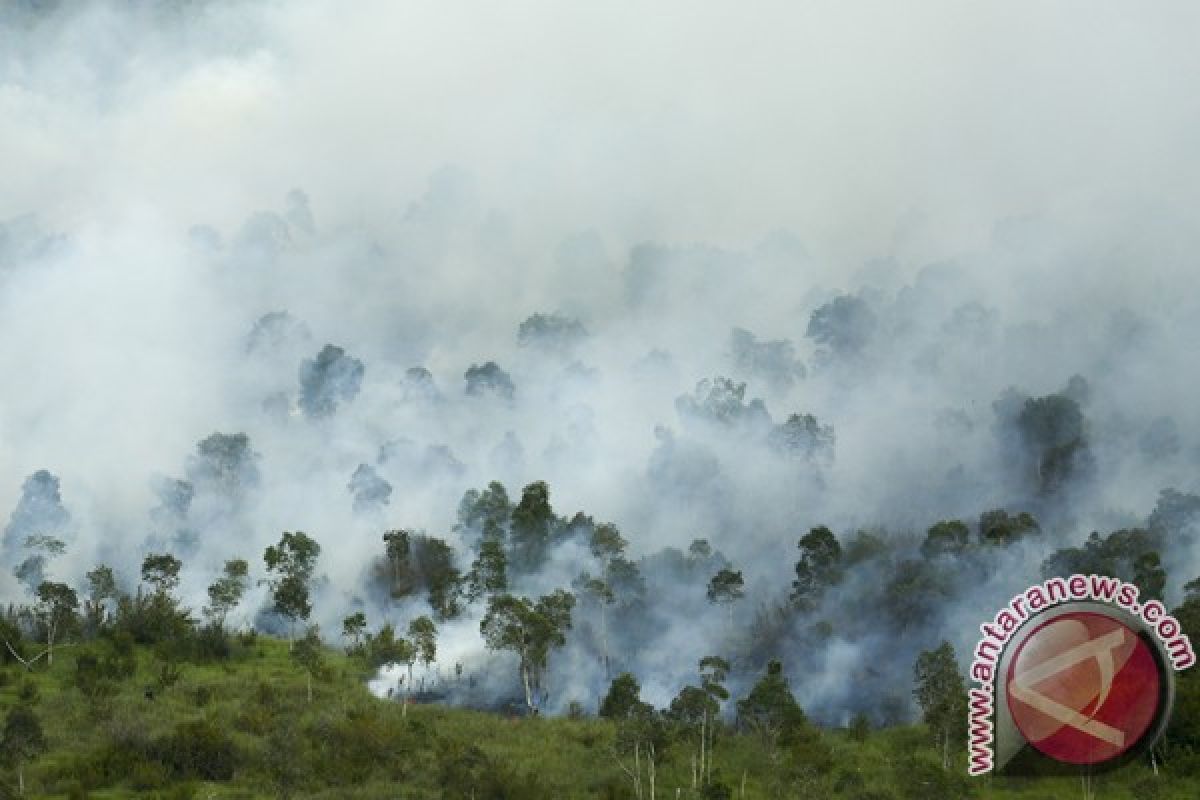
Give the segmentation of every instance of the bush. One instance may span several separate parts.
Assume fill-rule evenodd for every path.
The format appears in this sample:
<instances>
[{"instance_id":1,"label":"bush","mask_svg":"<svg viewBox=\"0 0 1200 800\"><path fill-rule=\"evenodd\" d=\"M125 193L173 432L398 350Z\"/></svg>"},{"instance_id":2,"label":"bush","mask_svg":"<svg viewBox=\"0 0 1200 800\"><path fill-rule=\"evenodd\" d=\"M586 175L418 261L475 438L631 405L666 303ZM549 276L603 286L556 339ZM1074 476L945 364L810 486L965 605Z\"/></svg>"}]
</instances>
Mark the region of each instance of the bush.
<instances>
[{"instance_id":1,"label":"bush","mask_svg":"<svg viewBox=\"0 0 1200 800\"><path fill-rule=\"evenodd\" d=\"M180 722L174 732L156 741L152 748L155 759L165 765L175 778L190 778L212 781L227 781L232 779L238 760L238 750L226 732L209 721Z\"/></svg>"},{"instance_id":2,"label":"bush","mask_svg":"<svg viewBox=\"0 0 1200 800\"><path fill-rule=\"evenodd\" d=\"M195 654L198 659L204 661L226 661L232 656L232 647L229 637L223 628L213 623L200 628L196 633L195 646Z\"/></svg>"}]
</instances>

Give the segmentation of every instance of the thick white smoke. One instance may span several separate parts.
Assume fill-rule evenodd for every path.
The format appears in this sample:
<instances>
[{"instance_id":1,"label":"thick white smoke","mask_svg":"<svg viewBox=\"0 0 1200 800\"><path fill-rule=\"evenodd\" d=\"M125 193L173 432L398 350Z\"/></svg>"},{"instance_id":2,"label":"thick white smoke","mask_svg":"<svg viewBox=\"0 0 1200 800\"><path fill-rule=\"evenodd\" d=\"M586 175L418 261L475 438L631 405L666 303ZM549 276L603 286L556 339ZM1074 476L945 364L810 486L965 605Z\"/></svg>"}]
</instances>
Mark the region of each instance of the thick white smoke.
<instances>
[{"instance_id":1,"label":"thick white smoke","mask_svg":"<svg viewBox=\"0 0 1200 800\"><path fill-rule=\"evenodd\" d=\"M1192 398L1197 324L1197 132L1195 6L1182 2L1132 10L1070 2L1022 10L945 2L716 5L608 3L589 11L546 2L493 5L230 1L166 4L17 2L0 14L0 509L20 509L25 479L43 468L59 479L69 550L48 571L72 582L103 559L131 582L146 549L179 548L189 602L196 606L226 557L252 561L284 530L306 530L324 546L317 616L330 639L351 607L402 624L424 604L386 609L368 583L385 528L414 527L450 539L461 494L498 478L516 499L523 484L546 479L556 511L617 523L637 558L705 537L748 578L739 624L787 594L799 535L826 523L845 541L863 527L900 542L939 520L1000 508L1036 511L1053 538L1015 551L950 612L941 634L965 646L977 621L1032 579L1048 550L1100 530L1142 523L1164 486L1196 491L1200 414ZM1092 474L1045 501L1024 482L1012 438L992 406L1010 386L1035 397L1061 391L1073 374L1085 377ZM653 595L661 614L622 658L658 705L667 702L703 655L731 646L699 583L662 569ZM719 375L747 383L745 401L761 397L775 424L808 412L837 435L830 463L779 460L756 422L728 426L698 418L676 400ZM817 656L803 655L794 630L778 646L813 672L794 681L807 701L846 707L848 664L891 646L885 634L835 635ZM231 494L195 471L196 444L214 432L247 434L256 478ZM605 679L581 632L552 674L553 703L593 702ZM578 319L588 336L568 345L519 344L518 326L539 311ZM841 296L859 298L871 319L846 322L848 344L807 335L813 313ZM483 660L475 610L444 632L440 672ZM349 485L363 463L393 488L386 506L356 515ZM513 397L467 394L464 372L493 360L512 377ZM570 585L587 554L559 551L530 591ZM737 357L735 327L763 342L790 341L766 362ZM1170 593L1200 572L1195 553L1172 553ZM161 498L168 480L189 480L196 494L185 514ZM0 600L20 600L24 590L5 564ZM329 376L306 401L300 373ZM338 367L318 359L326 343L345 351ZM897 657L895 685L904 685L912 661ZM852 604L854 579L830 602ZM261 589L241 611L251 621ZM408 371L427 368L433 388Z\"/></svg>"}]
</instances>

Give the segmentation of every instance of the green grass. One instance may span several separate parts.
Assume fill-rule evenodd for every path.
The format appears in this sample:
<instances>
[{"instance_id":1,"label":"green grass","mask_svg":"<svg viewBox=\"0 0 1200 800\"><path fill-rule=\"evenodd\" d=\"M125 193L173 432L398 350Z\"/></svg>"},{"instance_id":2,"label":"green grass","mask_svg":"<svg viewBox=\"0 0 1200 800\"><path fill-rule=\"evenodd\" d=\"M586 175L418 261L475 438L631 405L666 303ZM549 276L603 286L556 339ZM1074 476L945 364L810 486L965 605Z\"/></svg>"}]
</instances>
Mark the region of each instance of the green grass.
<instances>
[{"instance_id":1,"label":"green grass","mask_svg":"<svg viewBox=\"0 0 1200 800\"><path fill-rule=\"evenodd\" d=\"M52 666L27 673L18 664L0 668L0 715L17 703L23 683L36 687L36 707L51 749L26 770L30 798L266 798L279 796L269 767L272 735L287 723L298 731L293 761L307 772L293 796L317 798L431 798L469 796L486 797L618 798L631 796L631 784L614 759L615 726L607 720L553 718L513 719L494 714L434 706L411 706L406 716L399 704L373 698L366 689L361 668L341 653L328 652L328 679L314 683L314 702L308 703L304 675L289 658L287 642L260 636L253 644L236 645L232 659L218 664L184 664L178 683L162 690L155 685L156 661L150 650L138 649L138 674L120 683L117 694L101 702L89 701L74 684L75 661L82 648L60 649ZM876 731L859 743L844 731L824 731L821 737L832 750L834 767L807 786L793 787L785 797L902 798L917 766L937 761L923 727L911 726ZM97 758L117 740L157 741L170 736L182 722L206 721L228 734L240 756L232 781L188 782L141 765L141 773L98 778ZM1182 760L1178 769L1169 763L1157 779L1140 763L1095 780L1096 797L1117 800L1193 800L1200 796L1200 780ZM740 796L744 774L746 798L772 798L771 765L756 737L725 734L716 743L715 773ZM973 797L1040 800L1083 797L1078 777L1023 781L999 779L966 780L963 755L957 755L949 785L965 784ZM658 798L697 797L691 792L690 741L671 743L657 772ZM954 790L932 786L919 797L937 800ZM3 777L6 787L16 783L10 772Z\"/></svg>"}]
</instances>

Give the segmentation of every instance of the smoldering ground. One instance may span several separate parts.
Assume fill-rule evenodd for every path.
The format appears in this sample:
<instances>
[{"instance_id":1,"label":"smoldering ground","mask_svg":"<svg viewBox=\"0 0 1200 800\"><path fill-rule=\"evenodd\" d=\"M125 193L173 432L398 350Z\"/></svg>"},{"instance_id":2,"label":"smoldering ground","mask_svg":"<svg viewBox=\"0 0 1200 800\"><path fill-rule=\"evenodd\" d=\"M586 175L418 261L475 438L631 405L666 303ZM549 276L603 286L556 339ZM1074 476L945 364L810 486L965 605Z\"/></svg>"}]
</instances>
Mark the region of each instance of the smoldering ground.
<instances>
[{"instance_id":1,"label":"smoldering ground","mask_svg":"<svg viewBox=\"0 0 1200 800\"><path fill-rule=\"evenodd\" d=\"M315 620L334 643L344 614L361 607L373 626L429 612L422 596L395 602L374 577L385 529L419 529L450 542L464 571L474 554L455 516L464 491L501 480L515 503L526 483L547 481L555 513L616 523L648 589L611 613L610 669L637 673L647 699L664 706L708 653L736 656L735 686L779 655L806 707L832 723L859 709L906 715L914 653L949 637L963 655L980 620L1039 575L1045 559L1091 533L1144 526L1158 507L1169 600L1200 570L1188 533L1193 505L1161 503L1161 489L1195 492L1200 416L1192 399L1197 321L1195 99L1194 7L1181 3L1136 12L1067 3L1033 10L963 8L957 4L764 4L737 12L689 7L570 9L539 2L501 8L302 3L24 4L5 7L0 30L0 508L11 509L0 589L8 602L27 597L15 575L27 535L52 532L68 545L44 573L74 583L99 560L111 563L131 588L143 553L171 549L185 561L183 594L198 609L223 560L240 555L254 563L283 530L303 529L323 544ZM486 704L512 695L516 670L481 646L478 603L442 626L436 683L448 700ZM598 647L598 609L580 600L566 647L550 657L548 708L594 704L608 680ZM977 543L982 512L1031 512L1041 531L1002 548L926 558L919 549L934 522L963 518ZM839 538L847 564L813 610L799 613L790 601L800 536L824 524ZM516 590L539 594L596 571L586 545L568 537ZM704 594L718 562L743 571L747 588L730 621ZM1069 397L1075 412L1020 422L1026 398ZM234 617L270 626L258 587ZM720 551L699 564L686 550L698 538Z\"/></svg>"}]
</instances>

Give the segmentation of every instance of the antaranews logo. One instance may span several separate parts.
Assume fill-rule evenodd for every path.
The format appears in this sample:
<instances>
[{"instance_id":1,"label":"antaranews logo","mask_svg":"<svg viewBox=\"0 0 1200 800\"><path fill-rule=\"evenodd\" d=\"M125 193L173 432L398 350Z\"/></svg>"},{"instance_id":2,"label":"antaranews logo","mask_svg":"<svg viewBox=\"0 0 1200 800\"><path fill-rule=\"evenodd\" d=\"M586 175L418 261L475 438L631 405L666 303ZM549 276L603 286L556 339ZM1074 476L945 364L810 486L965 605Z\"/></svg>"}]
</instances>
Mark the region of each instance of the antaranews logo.
<instances>
[{"instance_id":1,"label":"antaranews logo","mask_svg":"<svg viewBox=\"0 0 1200 800\"><path fill-rule=\"evenodd\" d=\"M1153 745L1166 728L1174 700L1174 673L1191 667L1196 661L1190 641L1177 621L1157 599L1141 604L1137 586L1112 577L1076 574L1066 578L1053 578L1025 590L980 628L982 636L974 652L970 676L976 685L969 690L969 774L1047 772L1049 766L1103 768L1121 765Z\"/></svg>"}]
</instances>

